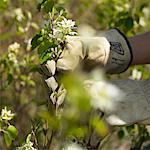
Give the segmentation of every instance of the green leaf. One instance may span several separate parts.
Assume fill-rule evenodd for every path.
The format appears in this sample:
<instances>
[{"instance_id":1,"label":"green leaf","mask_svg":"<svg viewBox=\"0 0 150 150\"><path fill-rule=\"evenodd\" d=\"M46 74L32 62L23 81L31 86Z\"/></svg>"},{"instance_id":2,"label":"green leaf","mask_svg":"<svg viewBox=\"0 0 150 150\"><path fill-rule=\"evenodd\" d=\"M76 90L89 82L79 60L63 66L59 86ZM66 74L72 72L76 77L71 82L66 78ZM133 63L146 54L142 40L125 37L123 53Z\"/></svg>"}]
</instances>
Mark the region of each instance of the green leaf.
<instances>
[{"instance_id":1,"label":"green leaf","mask_svg":"<svg viewBox=\"0 0 150 150\"><path fill-rule=\"evenodd\" d=\"M40 110L38 113L39 117L40 117L48 122L49 127L53 129L58 129L59 127L59 120L55 115L49 114L51 113L46 110Z\"/></svg>"},{"instance_id":2,"label":"green leaf","mask_svg":"<svg viewBox=\"0 0 150 150\"><path fill-rule=\"evenodd\" d=\"M29 143L31 139L31 136L33 135L29 134L28 135L26 139L26 143Z\"/></svg>"},{"instance_id":3,"label":"green leaf","mask_svg":"<svg viewBox=\"0 0 150 150\"><path fill-rule=\"evenodd\" d=\"M40 45L38 49L38 53L39 55L43 55L43 53L46 53L44 52L50 48L56 47L57 45L53 42L49 40L48 41L47 39L43 41Z\"/></svg>"},{"instance_id":4,"label":"green leaf","mask_svg":"<svg viewBox=\"0 0 150 150\"><path fill-rule=\"evenodd\" d=\"M10 132L5 131L4 135L4 139L7 146L8 148L12 143L12 139L9 133Z\"/></svg>"},{"instance_id":5,"label":"green leaf","mask_svg":"<svg viewBox=\"0 0 150 150\"><path fill-rule=\"evenodd\" d=\"M88 94L84 88L83 89L82 79L76 74L72 74L72 73L68 75L66 75L62 78L62 82L65 88L66 90L67 88L67 93L68 93L67 95L68 99L67 97L67 102L74 107L75 107L81 111L83 112L87 112L91 109L90 98Z\"/></svg>"},{"instance_id":6,"label":"green leaf","mask_svg":"<svg viewBox=\"0 0 150 150\"><path fill-rule=\"evenodd\" d=\"M13 75L10 73L8 73L7 77L8 85L13 81Z\"/></svg>"},{"instance_id":7,"label":"green leaf","mask_svg":"<svg viewBox=\"0 0 150 150\"><path fill-rule=\"evenodd\" d=\"M95 128L95 131L103 137L107 135L108 131L108 130L105 124L99 117L99 116L95 117L91 120L91 124L93 128L94 130Z\"/></svg>"},{"instance_id":8,"label":"green leaf","mask_svg":"<svg viewBox=\"0 0 150 150\"><path fill-rule=\"evenodd\" d=\"M44 53L44 54L40 56L40 63L42 64L47 61L47 60L51 58L51 53Z\"/></svg>"},{"instance_id":9,"label":"green leaf","mask_svg":"<svg viewBox=\"0 0 150 150\"><path fill-rule=\"evenodd\" d=\"M130 16L126 19L125 24L129 31L130 30L132 29L134 25L134 21L132 17Z\"/></svg>"},{"instance_id":10,"label":"green leaf","mask_svg":"<svg viewBox=\"0 0 150 150\"><path fill-rule=\"evenodd\" d=\"M46 1L47 0L44 0L38 4L37 7L38 11L40 11L42 6Z\"/></svg>"},{"instance_id":11,"label":"green leaf","mask_svg":"<svg viewBox=\"0 0 150 150\"><path fill-rule=\"evenodd\" d=\"M43 39L41 35L42 34L36 34L33 38L31 42L32 47L31 48L32 50L36 48L38 46L39 46Z\"/></svg>"},{"instance_id":12,"label":"green leaf","mask_svg":"<svg viewBox=\"0 0 150 150\"><path fill-rule=\"evenodd\" d=\"M13 140L17 137L18 133L17 129L12 125L9 125L7 129L5 130L4 134L4 138L5 142L8 147L11 145Z\"/></svg>"},{"instance_id":13,"label":"green leaf","mask_svg":"<svg viewBox=\"0 0 150 150\"><path fill-rule=\"evenodd\" d=\"M47 13L52 11L52 9L54 5L54 0L46 0L41 6L42 10Z\"/></svg>"},{"instance_id":14,"label":"green leaf","mask_svg":"<svg viewBox=\"0 0 150 150\"><path fill-rule=\"evenodd\" d=\"M117 133L119 138L119 139L123 139L125 135L124 131L122 130L121 130Z\"/></svg>"},{"instance_id":15,"label":"green leaf","mask_svg":"<svg viewBox=\"0 0 150 150\"><path fill-rule=\"evenodd\" d=\"M8 2L3 0L0 0L0 11L3 11L7 8Z\"/></svg>"},{"instance_id":16,"label":"green leaf","mask_svg":"<svg viewBox=\"0 0 150 150\"><path fill-rule=\"evenodd\" d=\"M7 131L12 140L13 140L17 137L18 133L18 131L13 125L9 125L6 131Z\"/></svg>"}]
</instances>

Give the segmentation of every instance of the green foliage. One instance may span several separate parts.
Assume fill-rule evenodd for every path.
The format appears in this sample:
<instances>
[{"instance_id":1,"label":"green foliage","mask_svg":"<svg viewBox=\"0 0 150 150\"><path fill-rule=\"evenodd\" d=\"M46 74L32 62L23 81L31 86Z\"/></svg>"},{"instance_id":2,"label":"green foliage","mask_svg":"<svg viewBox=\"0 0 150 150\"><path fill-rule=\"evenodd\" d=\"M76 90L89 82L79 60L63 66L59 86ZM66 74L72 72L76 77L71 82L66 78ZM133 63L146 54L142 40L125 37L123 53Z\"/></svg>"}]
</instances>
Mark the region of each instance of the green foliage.
<instances>
[{"instance_id":1,"label":"green foliage","mask_svg":"<svg viewBox=\"0 0 150 150\"><path fill-rule=\"evenodd\" d=\"M1 0L0 3L0 12L5 10L6 9L8 4L8 0Z\"/></svg>"},{"instance_id":2,"label":"green foliage","mask_svg":"<svg viewBox=\"0 0 150 150\"><path fill-rule=\"evenodd\" d=\"M17 129L12 125L9 125L7 129L5 130L4 134L4 138L7 146L10 146L11 145L13 140L15 140L16 136L17 138L18 133Z\"/></svg>"}]
</instances>

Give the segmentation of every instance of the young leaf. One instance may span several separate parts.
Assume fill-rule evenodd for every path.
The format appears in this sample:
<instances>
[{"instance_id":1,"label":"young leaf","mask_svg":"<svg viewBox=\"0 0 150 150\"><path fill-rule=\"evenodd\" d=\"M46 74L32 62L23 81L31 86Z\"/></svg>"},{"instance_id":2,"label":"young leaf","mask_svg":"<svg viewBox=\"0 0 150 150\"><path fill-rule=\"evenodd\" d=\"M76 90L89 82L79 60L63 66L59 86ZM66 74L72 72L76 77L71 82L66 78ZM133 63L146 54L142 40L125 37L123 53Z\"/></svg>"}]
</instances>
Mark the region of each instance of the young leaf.
<instances>
[{"instance_id":1,"label":"young leaf","mask_svg":"<svg viewBox=\"0 0 150 150\"><path fill-rule=\"evenodd\" d=\"M6 131L7 131L12 140L13 140L17 137L18 133L18 131L13 125L9 125Z\"/></svg>"},{"instance_id":2,"label":"young leaf","mask_svg":"<svg viewBox=\"0 0 150 150\"><path fill-rule=\"evenodd\" d=\"M41 6L42 10L47 13L52 11L52 9L54 5L54 0L46 0Z\"/></svg>"},{"instance_id":3,"label":"young leaf","mask_svg":"<svg viewBox=\"0 0 150 150\"><path fill-rule=\"evenodd\" d=\"M7 146L8 148L12 143L12 139L10 135L9 136L9 132L5 131L4 135L4 139Z\"/></svg>"},{"instance_id":4,"label":"young leaf","mask_svg":"<svg viewBox=\"0 0 150 150\"><path fill-rule=\"evenodd\" d=\"M31 45L32 45L31 49L33 50L34 49L38 46L39 46L42 41L42 37L41 34L36 34L31 41Z\"/></svg>"},{"instance_id":5,"label":"young leaf","mask_svg":"<svg viewBox=\"0 0 150 150\"><path fill-rule=\"evenodd\" d=\"M41 55L39 59L40 59L40 63L42 64L47 61L47 60L51 58L51 53L43 53L45 54Z\"/></svg>"},{"instance_id":6,"label":"young leaf","mask_svg":"<svg viewBox=\"0 0 150 150\"><path fill-rule=\"evenodd\" d=\"M26 139L26 143L29 143L31 139L31 134L28 134L27 138Z\"/></svg>"}]
</instances>

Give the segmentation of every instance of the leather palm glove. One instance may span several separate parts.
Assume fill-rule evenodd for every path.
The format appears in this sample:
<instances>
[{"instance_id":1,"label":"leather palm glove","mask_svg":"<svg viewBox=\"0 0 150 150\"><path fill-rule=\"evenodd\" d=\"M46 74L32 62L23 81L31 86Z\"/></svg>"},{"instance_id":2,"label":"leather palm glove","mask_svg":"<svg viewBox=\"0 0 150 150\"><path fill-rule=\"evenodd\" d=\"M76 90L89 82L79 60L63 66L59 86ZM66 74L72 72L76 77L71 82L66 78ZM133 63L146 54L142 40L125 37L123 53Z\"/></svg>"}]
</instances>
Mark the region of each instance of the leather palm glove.
<instances>
[{"instance_id":1,"label":"leather palm glove","mask_svg":"<svg viewBox=\"0 0 150 150\"><path fill-rule=\"evenodd\" d=\"M57 62L57 66L58 70L73 70L80 64L81 60L87 70L95 69L93 68L96 66L103 66L107 73L120 73L125 71L130 65L132 61L132 51L129 43L127 39L119 30L115 29L111 29L111 30L101 33L100 34L93 37L77 36L71 37L67 37L66 43L67 42L66 48L62 53L60 58Z\"/></svg>"}]
</instances>

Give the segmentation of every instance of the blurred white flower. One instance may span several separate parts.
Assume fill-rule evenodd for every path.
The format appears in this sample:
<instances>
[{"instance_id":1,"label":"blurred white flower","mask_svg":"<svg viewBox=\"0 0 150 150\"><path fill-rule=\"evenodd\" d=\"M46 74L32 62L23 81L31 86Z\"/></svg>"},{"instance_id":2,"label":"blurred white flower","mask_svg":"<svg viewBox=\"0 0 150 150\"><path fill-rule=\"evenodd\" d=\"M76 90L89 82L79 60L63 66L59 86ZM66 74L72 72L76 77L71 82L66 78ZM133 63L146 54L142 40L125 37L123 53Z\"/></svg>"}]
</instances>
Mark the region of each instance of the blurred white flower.
<instances>
[{"instance_id":1,"label":"blurred white flower","mask_svg":"<svg viewBox=\"0 0 150 150\"><path fill-rule=\"evenodd\" d=\"M140 80L142 77L142 72L137 70L138 69L133 69L132 72L132 74L130 78L136 80Z\"/></svg>"},{"instance_id":2,"label":"blurred white flower","mask_svg":"<svg viewBox=\"0 0 150 150\"><path fill-rule=\"evenodd\" d=\"M62 149L65 150L85 150L85 149L74 143L69 144L65 145L66 146Z\"/></svg>"},{"instance_id":3,"label":"blurred white flower","mask_svg":"<svg viewBox=\"0 0 150 150\"><path fill-rule=\"evenodd\" d=\"M33 147L33 144L30 140L27 144L26 142L23 146L17 148L16 150L38 150Z\"/></svg>"},{"instance_id":4,"label":"blurred white flower","mask_svg":"<svg viewBox=\"0 0 150 150\"><path fill-rule=\"evenodd\" d=\"M139 22L139 24L143 27L147 26L146 25L146 22L144 17L140 17Z\"/></svg>"},{"instance_id":5,"label":"blurred white flower","mask_svg":"<svg viewBox=\"0 0 150 150\"><path fill-rule=\"evenodd\" d=\"M13 53L17 54L20 47L20 44L16 42L12 43L14 44L9 45L8 50L9 52L13 52Z\"/></svg>"},{"instance_id":6,"label":"blurred white flower","mask_svg":"<svg viewBox=\"0 0 150 150\"><path fill-rule=\"evenodd\" d=\"M107 81L92 81L89 80L85 81L85 86L86 84L87 89L91 96L91 103L94 108L99 109L103 111L107 111L106 110L108 111L106 112L114 110L116 106L118 101L120 101L123 95L123 92L114 85L111 84L106 82Z\"/></svg>"},{"instance_id":7,"label":"blurred white flower","mask_svg":"<svg viewBox=\"0 0 150 150\"><path fill-rule=\"evenodd\" d=\"M11 114L11 110L7 110L7 107L3 108L5 109L2 109L1 113L1 117L3 120L7 120L8 121L12 119L14 119L12 118L16 115L12 113Z\"/></svg>"},{"instance_id":8,"label":"blurred white flower","mask_svg":"<svg viewBox=\"0 0 150 150\"><path fill-rule=\"evenodd\" d=\"M17 21L21 22L24 18L25 17L21 8L16 8L14 11L14 17L15 17Z\"/></svg>"},{"instance_id":9,"label":"blurred white flower","mask_svg":"<svg viewBox=\"0 0 150 150\"><path fill-rule=\"evenodd\" d=\"M25 41L27 44L26 50L29 51L31 50L32 45L31 44L31 40L33 39L29 39Z\"/></svg>"},{"instance_id":10,"label":"blurred white flower","mask_svg":"<svg viewBox=\"0 0 150 150\"><path fill-rule=\"evenodd\" d=\"M8 57L9 61L11 61L16 67L18 63L18 61L15 54L11 52L9 54L8 52Z\"/></svg>"}]
</instances>

